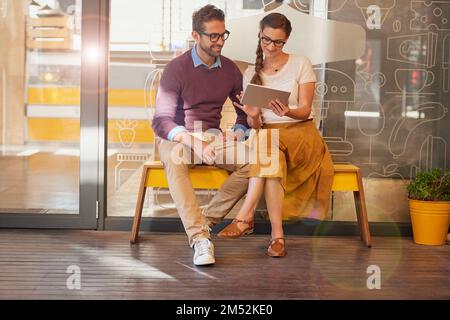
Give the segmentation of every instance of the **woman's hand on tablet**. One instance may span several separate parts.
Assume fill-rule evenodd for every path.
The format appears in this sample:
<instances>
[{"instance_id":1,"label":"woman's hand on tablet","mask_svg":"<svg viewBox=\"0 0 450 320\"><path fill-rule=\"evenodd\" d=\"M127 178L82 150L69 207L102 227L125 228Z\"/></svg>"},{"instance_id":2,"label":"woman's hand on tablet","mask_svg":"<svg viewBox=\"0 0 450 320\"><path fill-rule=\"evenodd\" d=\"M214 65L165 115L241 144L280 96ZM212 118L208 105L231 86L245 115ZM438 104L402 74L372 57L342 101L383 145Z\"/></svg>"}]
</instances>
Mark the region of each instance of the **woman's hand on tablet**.
<instances>
[{"instance_id":1,"label":"woman's hand on tablet","mask_svg":"<svg viewBox=\"0 0 450 320\"><path fill-rule=\"evenodd\" d=\"M277 99L275 100L271 100L269 104L269 105L274 113L278 116L281 117L285 116L290 110L290 108L289 107L285 105Z\"/></svg>"}]
</instances>

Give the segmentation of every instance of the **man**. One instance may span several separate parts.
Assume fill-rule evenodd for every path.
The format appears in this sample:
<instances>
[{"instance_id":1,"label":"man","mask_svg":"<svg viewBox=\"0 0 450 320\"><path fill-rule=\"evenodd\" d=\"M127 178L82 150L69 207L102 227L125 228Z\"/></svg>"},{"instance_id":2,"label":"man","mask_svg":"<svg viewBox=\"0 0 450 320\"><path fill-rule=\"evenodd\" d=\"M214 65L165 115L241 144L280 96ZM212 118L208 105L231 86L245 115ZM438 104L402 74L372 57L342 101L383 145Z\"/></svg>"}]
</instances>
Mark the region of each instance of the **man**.
<instances>
[{"instance_id":1,"label":"man","mask_svg":"<svg viewBox=\"0 0 450 320\"><path fill-rule=\"evenodd\" d=\"M208 229L226 215L246 192L248 184L248 166L245 162L240 163L224 161L224 155L237 145L248 128L245 113L236 108L237 119L232 132L220 138L227 142L221 147L207 139L212 136L206 133L212 129L220 133L220 123L222 107L228 97L235 102L242 89L242 75L236 65L228 58L221 56L221 50L230 33L225 28L223 11L210 4L193 13L193 28L192 35L195 41L195 47L170 62L166 67L161 78L156 101L156 110L153 122L153 129L160 139L159 148L160 158L164 165L170 192L174 201L188 237L190 246L194 249L193 261L195 265L206 265L215 263L214 250ZM233 172L223 186L211 201L203 216L196 199L195 192L189 179L188 168L193 167L191 150L193 152L194 162L214 165ZM200 135L193 134L195 124L201 124ZM179 162L180 148L184 160Z\"/></svg>"}]
</instances>

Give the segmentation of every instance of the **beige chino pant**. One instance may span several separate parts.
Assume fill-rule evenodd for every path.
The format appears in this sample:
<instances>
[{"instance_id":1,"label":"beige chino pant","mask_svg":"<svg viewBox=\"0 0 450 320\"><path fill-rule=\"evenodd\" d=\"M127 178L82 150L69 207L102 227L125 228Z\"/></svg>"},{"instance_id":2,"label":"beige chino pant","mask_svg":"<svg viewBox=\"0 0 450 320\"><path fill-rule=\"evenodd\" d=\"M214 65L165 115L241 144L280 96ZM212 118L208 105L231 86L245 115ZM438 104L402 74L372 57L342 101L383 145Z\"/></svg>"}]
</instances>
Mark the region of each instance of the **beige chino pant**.
<instances>
[{"instance_id":1,"label":"beige chino pant","mask_svg":"<svg viewBox=\"0 0 450 320\"><path fill-rule=\"evenodd\" d=\"M159 148L160 158L164 166L170 192L175 203L187 235L191 246L197 237L204 237L210 239L209 228L218 223L230 212L235 205L247 192L249 171L248 158L249 153L248 148L244 143L235 141L223 142L222 141L215 143L216 159L214 166L224 169L231 173L225 183L218 191L207 206L202 212L198 204L194 189L189 177L189 168L193 168L198 163L202 162L194 156L194 152L189 148L180 143L162 139L160 139Z\"/></svg>"}]
</instances>

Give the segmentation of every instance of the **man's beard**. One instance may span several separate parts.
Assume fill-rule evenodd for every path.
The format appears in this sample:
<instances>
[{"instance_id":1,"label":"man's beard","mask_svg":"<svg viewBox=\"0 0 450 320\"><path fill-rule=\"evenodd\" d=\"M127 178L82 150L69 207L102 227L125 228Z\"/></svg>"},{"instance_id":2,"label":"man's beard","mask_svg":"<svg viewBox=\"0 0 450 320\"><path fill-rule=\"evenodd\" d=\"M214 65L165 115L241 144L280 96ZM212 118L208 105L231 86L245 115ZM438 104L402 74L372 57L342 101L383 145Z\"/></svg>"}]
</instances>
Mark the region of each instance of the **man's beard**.
<instances>
[{"instance_id":1,"label":"man's beard","mask_svg":"<svg viewBox=\"0 0 450 320\"><path fill-rule=\"evenodd\" d=\"M212 47L214 47L217 45L212 45L211 47L207 47L205 46L200 43L200 48L211 57L215 58L221 55L221 51L217 52L212 50ZM217 46L220 47L222 48L222 46Z\"/></svg>"}]
</instances>

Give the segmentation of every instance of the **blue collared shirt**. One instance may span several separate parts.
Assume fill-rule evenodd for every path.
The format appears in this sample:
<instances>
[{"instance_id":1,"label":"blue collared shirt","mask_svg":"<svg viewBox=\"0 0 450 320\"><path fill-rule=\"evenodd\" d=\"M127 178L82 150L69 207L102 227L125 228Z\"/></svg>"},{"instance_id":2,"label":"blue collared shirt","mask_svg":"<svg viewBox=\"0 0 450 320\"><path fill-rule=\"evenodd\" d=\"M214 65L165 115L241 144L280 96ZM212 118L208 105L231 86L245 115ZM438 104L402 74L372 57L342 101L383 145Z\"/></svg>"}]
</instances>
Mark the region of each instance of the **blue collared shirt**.
<instances>
[{"instance_id":1,"label":"blue collared shirt","mask_svg":"<svg viewBox=\"0 0 450 320\"><path fill-rule=\"evenodd\" d=\"M210 69L221 67L221 61L219 56L217 57L215 62L210 67L202 61L198 54L196 50L196 45L191 49L191 53L193 61L194 67L196 68L202 65Z\"/></svg>"}]
</instances>

